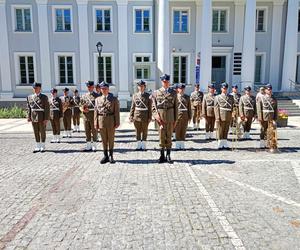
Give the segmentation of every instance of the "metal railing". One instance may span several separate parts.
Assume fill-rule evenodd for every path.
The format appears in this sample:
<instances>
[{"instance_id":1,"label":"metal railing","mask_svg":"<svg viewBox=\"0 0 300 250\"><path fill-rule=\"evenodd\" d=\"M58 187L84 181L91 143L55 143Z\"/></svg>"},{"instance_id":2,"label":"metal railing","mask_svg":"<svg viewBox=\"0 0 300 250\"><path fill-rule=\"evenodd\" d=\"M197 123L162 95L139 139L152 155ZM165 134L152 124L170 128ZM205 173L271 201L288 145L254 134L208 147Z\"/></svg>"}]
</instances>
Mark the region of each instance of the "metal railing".
<instances>
[{"instance_id":1,"label":"metal railing","mask_svg":"<svg viewBox=\"0 0 300 250\"><path fill-rule=\"evenodd\" d=\"M289 83L290 87L290 92L299 92L300 90L300 83L294 81L290 79L289 78L290 85Z\"/></svg>"}]
</instances>

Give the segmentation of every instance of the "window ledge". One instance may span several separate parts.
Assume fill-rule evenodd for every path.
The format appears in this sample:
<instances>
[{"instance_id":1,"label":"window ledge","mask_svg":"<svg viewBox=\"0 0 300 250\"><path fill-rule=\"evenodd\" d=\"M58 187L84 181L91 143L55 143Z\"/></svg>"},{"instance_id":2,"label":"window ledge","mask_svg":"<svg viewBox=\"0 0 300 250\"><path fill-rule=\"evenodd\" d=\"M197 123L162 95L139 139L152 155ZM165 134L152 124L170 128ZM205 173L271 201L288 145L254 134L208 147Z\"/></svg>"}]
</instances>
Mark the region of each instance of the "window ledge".
<instances>
[{"instance_id":1,"label":"window ledge","mask_svg":"<svg viewBox=\"0 0 300 250\"><path fill-rule=\"evenodd\" d=\"M27 84L29 85L16 85L16 89L32 89L32 84Z\"/></svg>"}]
</instances>

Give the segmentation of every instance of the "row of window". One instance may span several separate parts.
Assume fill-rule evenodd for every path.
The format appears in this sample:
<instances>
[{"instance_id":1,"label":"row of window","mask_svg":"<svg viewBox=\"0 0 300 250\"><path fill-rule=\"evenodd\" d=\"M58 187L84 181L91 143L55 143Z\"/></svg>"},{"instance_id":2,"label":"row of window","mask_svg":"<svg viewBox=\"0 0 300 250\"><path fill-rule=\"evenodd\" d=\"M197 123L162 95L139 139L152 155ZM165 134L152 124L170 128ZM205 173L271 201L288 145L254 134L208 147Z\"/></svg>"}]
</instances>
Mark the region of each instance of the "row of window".
<instances>
[{"instance_id":1,"label":"row of window","mask_svg":"<svg viewBox=\"0 0 300 250\"><path fill-rule=\"evenodd\" d=\"M54 32L72 32L72 8L65 6L53 6L53 14ZM112 32L112 7L94 7L94 32ZM141 8L134 8L134 33L151 33L152 24L151 26L151 7L145 7ZM18 6L14 6L15 20L15 32L32 32L32 20L31 7ZM190 33L190 9L179 9L177 8L172 10L173 26L172 33ZM221 8L219 9L213 9L212 18L212 32L228 32L229 28L229 8ZM266 32L266 8L262 8L256 10L256 32Z\"/></svg>"},{"instance_id":2,"label":"row of window","mask_svg":"<svg viewBox=\"0 0 300 250\"><path fill-rule=\"evenodd\" d=\"M72 85L76 84L74 80L74 55L57 55L55 59L57 67L57 77L58 85ZM27 54L29 55L17 55L18 67L15 67L19 70L17 79L21 85L25 85L32 84L35 80L35 60L34 55ZM189 55L172 55L172 83L183 83L188 84L189 82L188 76L189 68ZM114 84L113 79L114 70L113 63L113 55L104 55L104 56L96 58L96 70L98 81L105 81L111 84ZM151 79L151 55L139 55L134 57L134 78L137 80L142 79L147 80ZM256 55L255 78L255 82L261 82L262 79L263 55ZM213 69L225 69L226 61L226 56L218 57L213 57L212 64Z\"/></svg>"}]
</instances>

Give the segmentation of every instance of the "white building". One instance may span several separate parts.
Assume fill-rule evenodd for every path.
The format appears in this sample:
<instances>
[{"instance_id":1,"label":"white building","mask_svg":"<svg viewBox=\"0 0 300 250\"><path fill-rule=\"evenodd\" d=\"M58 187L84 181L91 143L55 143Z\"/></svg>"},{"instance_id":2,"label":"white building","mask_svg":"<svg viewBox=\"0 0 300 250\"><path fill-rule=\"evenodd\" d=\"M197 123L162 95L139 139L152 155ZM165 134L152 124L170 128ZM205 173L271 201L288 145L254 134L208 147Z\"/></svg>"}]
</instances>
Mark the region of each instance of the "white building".
<instances>
[{"instance_id":1,"label":"white building","mask_svg":"<svg viewBox=\"0 0 300 250\"><path fill-rule=\"evenodd\" d=\"M112 92L118 95L123 107L135 89L135 82L142 78L148 82L148 88L153 89L159 85L159 76L162 72L171 74L172 83L182 82L187 84L190 92L196 80L196 64L200 62L200 83L202 90L206 90L208 82L220 83L224 81L231 83L239 83L241 87L245 85L259 85L267 82L273 84L274 91L289 91L294 88L290 80L300 83L300 49L298 41L299 23L299 0L169 0L54 0L0 0L0 100L16 100L31 93L31 83L35 80L43 83L43 90L46 94L52 87L62 88L69 86L84 91L85 87L82 83L87 80L104 80L112 84ZM98 58L96 47L98 40L104 45L102 57ZM201 59L197 60L198 55Z\"/></svg>"}]
</instances>

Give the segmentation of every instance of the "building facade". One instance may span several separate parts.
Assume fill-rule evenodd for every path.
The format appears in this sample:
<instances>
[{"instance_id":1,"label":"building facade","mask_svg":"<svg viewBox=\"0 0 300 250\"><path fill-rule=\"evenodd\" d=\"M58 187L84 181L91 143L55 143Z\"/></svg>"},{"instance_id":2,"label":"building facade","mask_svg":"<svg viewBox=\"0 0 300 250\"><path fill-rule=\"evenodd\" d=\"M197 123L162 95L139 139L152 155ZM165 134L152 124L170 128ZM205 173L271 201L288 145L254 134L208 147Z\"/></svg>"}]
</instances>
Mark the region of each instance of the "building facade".
<instances>
[{"instance_id":1,"label":"building facade","mask_svg":"<svg viewBox=\"0 0 300 250\"><path fill-rule=\"evenodd\" d=\"M170 73L172 83L184 83L188 85L187 90L191 91L195 82L200 82L201 89L205 91L208 83L214 82L218 85L222 82L237 83L242 87L246 85L258 86L267 82L273 84L275 91L292 91L294 82L300 82L299 16L299 0L160 0L0 0L0 100L22 98L31 93L31 82L36 81L43 83L43 91L47 93L51 87L63 88L67 86L85 91L84 81L89 80L100 81L104 80L110 83L112 92L118 96L123 107L136 89L136 82L140 79L147 80L149 90L159 86L159 74ZM96 45L100 41L103 45L102 55L99 59Z\"/></svg>"}]
</instances>

